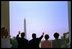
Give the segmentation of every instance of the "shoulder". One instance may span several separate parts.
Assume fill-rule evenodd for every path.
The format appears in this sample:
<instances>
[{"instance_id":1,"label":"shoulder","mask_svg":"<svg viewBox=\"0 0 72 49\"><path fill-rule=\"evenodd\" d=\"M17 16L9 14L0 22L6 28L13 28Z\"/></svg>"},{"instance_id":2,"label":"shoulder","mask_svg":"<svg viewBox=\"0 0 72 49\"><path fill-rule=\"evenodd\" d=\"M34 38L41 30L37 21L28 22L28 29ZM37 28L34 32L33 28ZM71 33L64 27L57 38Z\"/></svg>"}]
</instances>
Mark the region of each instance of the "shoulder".
<instances>
[{"instance_id":1,"label":"shoulder","mask_svg":"<svg viewBox=\"0 0 72 49\"><path fill-rule=\"evenodd\" d=\"M27 41L29 40L25 39L23 40Z\"/></svg>"},{"instance_id":2,"label":"shoulder","mask_svg":"<svg viewBox=\"0 0 72 49\"><path fill-rule=\"evenodd\" d=\"M33 39L29 40L29 43L32 43L33 41Z\"/></svg>"},{"instance_id":3,"label":"shoulder","mask_svg":"<svg viewBox=\"0 0 72 49\"><path fill-rule=\"evenodd\" d=\"M36 38L36 40L40 40L40 38Z\"/></svg>"},{"instance_id":4,"label":"shoulder","mask_svg":"<svg viewBox=\"0 0 72 49\"><path fill-rule=\"evenodd\" d=\"M41 43L45 43L45 41L41 41Z\"/></svg>"},{"instance_id":5,"label":"shoulder","mask_svg":"<svg viewBox=\"0 0 72 49\"><path fill-rule=\"evenodd\" d=\"M19 37L15 39L20 40L22 39Z\"/></svg>"},{"instance_id":6,"label":"shoulder","mask_svg":"<svg viewBox=\"0 0 72 49\"><path fill-rule=\"evenodd\" d=\"M33 40L32 38L29 42L33 41Z\"/></svg>"},{"instance_id":7,"label":"shoulder","mask_svg":"<svg viewBox=\"0 0 72 49\"><path fill-rule=\"evenodd\" d=\"M61 41L59 42L64 41L62 39L58 39L58 41Z\"/></svg>"}]
</instances>

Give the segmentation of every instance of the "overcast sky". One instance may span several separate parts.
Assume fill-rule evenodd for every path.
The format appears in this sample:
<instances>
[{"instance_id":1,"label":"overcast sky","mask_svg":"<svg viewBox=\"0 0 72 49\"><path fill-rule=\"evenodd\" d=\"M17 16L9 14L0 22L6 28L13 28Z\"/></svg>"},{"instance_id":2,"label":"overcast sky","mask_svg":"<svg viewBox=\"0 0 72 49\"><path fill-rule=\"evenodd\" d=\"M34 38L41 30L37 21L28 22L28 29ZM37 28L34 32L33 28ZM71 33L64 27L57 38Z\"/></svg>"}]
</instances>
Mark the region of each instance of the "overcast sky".
<instances>
[{"instance_id":1,"label":"overcast sky","mask_svg":"<svg viewBox=\"0 0 72 49\"><path fill-rule=\"evenodd\" d=\"M26 35L28 40L30 40L32 37L32 33L36 33L38 38L39 37L42 35L42 32L46 33L44 34L49 34L50 38L48 39L54 39L53 35L56 31L57 32L61 35L59 36L62 36L62 34L69 31L68 26L68 3L65 1L10 1L10 34L12 37L17 35L18 34L18 30L19 31L23 32L24 30L24 18L26 18L26 25L27 31Z\"/></svg>"}]
</instances>

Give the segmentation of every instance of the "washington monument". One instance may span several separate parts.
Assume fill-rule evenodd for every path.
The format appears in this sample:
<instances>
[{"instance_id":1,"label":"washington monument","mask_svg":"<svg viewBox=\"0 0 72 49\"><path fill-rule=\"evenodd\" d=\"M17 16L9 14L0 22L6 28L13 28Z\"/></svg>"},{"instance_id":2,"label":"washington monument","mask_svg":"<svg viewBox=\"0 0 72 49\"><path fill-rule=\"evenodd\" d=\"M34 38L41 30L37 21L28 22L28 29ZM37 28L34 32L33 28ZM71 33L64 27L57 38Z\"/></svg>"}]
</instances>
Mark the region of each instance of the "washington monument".
<instances>
[{"instance_id":1,"label":"washington monument","mask_svg":"<svg viewBox=\"0 0 72 49\"><path fill-rule=\"evenodd\" d=\"M26 19L24 17L24 27L25 37L26 39Z\"/></svg>"}]
</instances>

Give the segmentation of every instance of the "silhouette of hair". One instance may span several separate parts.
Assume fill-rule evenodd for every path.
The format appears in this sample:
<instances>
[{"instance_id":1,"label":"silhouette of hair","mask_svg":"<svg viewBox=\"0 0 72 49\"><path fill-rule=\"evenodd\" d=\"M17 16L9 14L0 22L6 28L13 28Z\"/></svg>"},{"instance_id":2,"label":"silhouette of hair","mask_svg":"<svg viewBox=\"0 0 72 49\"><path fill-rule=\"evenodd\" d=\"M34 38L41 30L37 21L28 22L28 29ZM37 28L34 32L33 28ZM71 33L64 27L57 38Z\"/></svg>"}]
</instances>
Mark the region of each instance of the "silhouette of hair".
<instances>
[{"instance_id":1,"label":"silhouette of hair","mask_svg":"<svg viewBox=\"0 0 72 49\"><path fill-rule=\"evenodd\" d=\"M47 33L45 36L46 41L48 38L49 40L49 35Z\"/></svg>"},{"instance_id":2,"label":"silhouette of hair","mask_svg":"<svg viewBox=\"0 0 72 49\"><path fill-rule=\"evenodd\" d=\"M23 31L21 34L22 39L25 35L25 33Z\"/></svg>"},{"instance_id":3,"label":"silhouette of hair","mask_svg":"<svg viewBox=\"0 0 72 49\"><path fill-rule=\"evenodd\" d=\"M36 39L36 34L34 32L32 35L33 40L35 37Z\"/></svg>"},{"instance_id":4,"label":"silhouette of hair","mask_svg":"<svg viewBox=\"0 0 72 49\"><path fill-rule=\"evenodd\" d=\"M3 29L5 29L5 27L0 28Z\"/></svg>"},{"instance_id":5,"label":"silhouette of hair","mask_svg":"<svg viewBox=\"0 0 72 49\"><path fill-rule=\"evenodd\" d=\"M0 29L4 31L5 29L5 27L3 27Z\"/></svg>"},{"instance_id":6,"label":"silhouette of hair","mask_svg":"<svg viewBox=\"0 0 72 49\"><path fill-rule=\"evenodd\" d=\"M55 34L54 32L54 38L58 39L59 35L60 34L56 32Z\"/></svg>"}]
</instances>

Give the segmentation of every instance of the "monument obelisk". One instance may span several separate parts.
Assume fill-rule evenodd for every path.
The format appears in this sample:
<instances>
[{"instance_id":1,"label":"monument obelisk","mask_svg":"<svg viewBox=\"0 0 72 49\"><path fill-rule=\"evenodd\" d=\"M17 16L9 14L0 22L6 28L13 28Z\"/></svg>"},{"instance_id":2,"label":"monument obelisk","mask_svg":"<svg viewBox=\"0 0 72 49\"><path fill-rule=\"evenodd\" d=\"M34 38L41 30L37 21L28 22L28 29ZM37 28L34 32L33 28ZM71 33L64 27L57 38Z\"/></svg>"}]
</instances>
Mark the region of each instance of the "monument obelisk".
<instances>
[{"instance_id":1,"label":"monument obelisk","mask_svg":"<svg viewBox=\"0 0 72 49\"><path fill-rule=\"evenodd\" d=\"M24 17L24 27L25 39L26 37L26 19Z\"/></svg>"}]
</instances>

